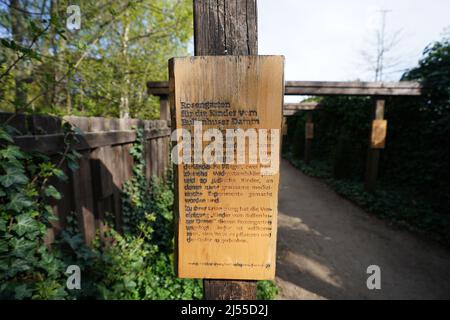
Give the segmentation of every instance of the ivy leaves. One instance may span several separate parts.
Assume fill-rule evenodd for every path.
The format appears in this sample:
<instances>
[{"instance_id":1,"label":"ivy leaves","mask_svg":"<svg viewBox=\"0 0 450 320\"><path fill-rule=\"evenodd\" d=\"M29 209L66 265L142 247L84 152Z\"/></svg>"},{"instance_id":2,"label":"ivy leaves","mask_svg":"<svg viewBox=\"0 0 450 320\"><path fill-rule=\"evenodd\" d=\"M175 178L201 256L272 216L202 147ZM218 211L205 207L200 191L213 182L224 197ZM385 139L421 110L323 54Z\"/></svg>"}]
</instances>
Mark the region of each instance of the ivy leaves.
<instances>
[{"instance_id":1,"label":"ivy leaves","mask_svg":"<svg viewBox=\"0 0 450 320\"><path fill-rule=\"evenodd\" d=\"M57 252L50 252L43 242L47 228L53 216L53 210L47 203L48 198L61 199L61 195L53 185L49 184L50 179L56 178L62 180L66 179L64 172L53 164L47 156L35 153L25 153L15 144L8 127L0 127L0 269L0 298L13 298L17 299L34 298L38 299L49 298L61 298L66 296L64 286L65 282L60 280L64 277L64 266Z\"/></svg>"},{"instance_id":2,"label":"ivy leaves","mask_svg":"<svg viewBox=\"0 0 450 320\"><path fill-rule=\"evenodd\" d=\"M0 177L0 183L3 187L8 188L15 184L23 186L24 185L29 181L27 177L24 173L24 170L21 170L21 168L15 167L7 167L5 170L5 174Z\"/></svg>"},{"instance_id":3,"label":"ivy leaves","mask_svg":"<svg viewBox=\"0 0 450 320\"><path fill-rule=\"evenodd\" d=\"M60 200L62 197L60 193L58 192L54 186L51 185L46 188L45 188L44 192L47 197L49 197L53 198L57 200Z\"/></svg>"},{"instance_id":4,"label":"ivy leaves","mask_svg":"<svg viewBox=\"0 0 450 320\"><path fill-rule=\"evenodd\" d=\"M16 217L16 221L17 221L12 228L12 229L17 235L21 237L25 235L26 234L28 239L34 239L40 232L39 223L29 214L27 212Z\"/></svg>"}]
</instances>

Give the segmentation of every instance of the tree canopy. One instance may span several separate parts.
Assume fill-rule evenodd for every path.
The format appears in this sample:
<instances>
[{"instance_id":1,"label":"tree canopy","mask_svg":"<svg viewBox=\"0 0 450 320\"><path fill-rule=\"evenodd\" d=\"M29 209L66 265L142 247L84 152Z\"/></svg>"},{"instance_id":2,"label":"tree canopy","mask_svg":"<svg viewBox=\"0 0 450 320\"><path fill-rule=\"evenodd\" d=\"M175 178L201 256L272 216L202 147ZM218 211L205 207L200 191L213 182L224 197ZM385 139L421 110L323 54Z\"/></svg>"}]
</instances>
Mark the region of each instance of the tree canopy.
<instances>
[{"instance_id":1,"label":"tree canopy","mask_svg":"<svg viewBox=\"0 0 450 320\"><path fill-rule=\"evenodd\" d=\"M96 0L70 1L64 0L0 0L0 35L1 39L0 58L0 110L7 111L42 113L58 115L73 114L77 115L152 118L158 117L159 109L155 99L146 95L146 81L153 79L162 80L167 79L167 60L174 55L186 55L189 42L192 37L192 6L189 0L130 0L126 1ZM79 30L68 30L66 23L70 15L67 11L68 5L79 5L81 26Z\"/></svg>"}]
</instances>

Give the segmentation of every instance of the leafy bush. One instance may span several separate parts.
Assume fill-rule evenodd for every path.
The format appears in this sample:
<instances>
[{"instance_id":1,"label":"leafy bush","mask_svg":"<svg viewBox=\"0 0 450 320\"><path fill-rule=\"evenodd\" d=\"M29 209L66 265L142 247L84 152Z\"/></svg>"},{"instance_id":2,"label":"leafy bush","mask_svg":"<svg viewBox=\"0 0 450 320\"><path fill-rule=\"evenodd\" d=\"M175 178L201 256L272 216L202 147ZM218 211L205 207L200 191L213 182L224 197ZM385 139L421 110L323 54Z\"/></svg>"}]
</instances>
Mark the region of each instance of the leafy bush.
<instances>
[{"instance_id":1,"label":"leafy bush","mask_svg":"<svg viewBox=\"0 0 450 320\"><path fill-rule=\"evenodd\" d=\"M44 244L44 238L51 221L55 219L52 208L47 204L49 198L60 199L61 196L54 186L49 183L50 179L57 178L62 180L66 179L64 172L57 166L53 165L49 158L40 154L22 152L15 144L11 134L15 129L3 125L0 129L0 270L1 277L0 292L0 299L23 299L27 298L40 299L58 299L66 297L64 276L65 267L59 252L51 250ZM66 135L67 150L62 156L62 160L71 162L70 166L75 169L77 153L73 151L69 151L70 145L73 141L73 131L69 125L65 123L64 127Z\"/></svg>"},{"instance_id":2,"label":"leafy bush","mask_svg":"<svg viewBox=\"0 0 450 320\"><path fill-rule=\"evenodd\" d=\"M279 291L277 285L272 281L258 281L257 286L257 299L260 300L273 300L278 295Z\"/></svg>"},{"instance_id":3,"label":"leafy bush","mask_svg":"<svg viewBox=\"0 0 450 320\"><path fill-rule=\"evenodd\" d=\"M62 231L50 250L44 243L47 228L54 217L51 207L46 204L48 198L60 199L61 195L48 181L54 177L66 179L64 173L45 156L36 154L30 155L20 150L14 143L7 129L1 128L0 133L2 148L0 152L0 267L1 276L0 298L7 299L187 299L201 299L203 295L202 282L197 279L178 279L174 271L174 251L173 182L169 171L166 180L153 179L150 186L145 178L145 161L143 155L143 130L137 129L137 140L130 152L134 159L133 175L123 186L122 202L123 220L123 234L108 225L104 234L98 234L91 247L85 246L82 234L79 230L76 215L67 216L67 227ZM69 265L78 265L81 270L81 290L68 290L66 286L67 276L64 272ZM273 299L277 293L277 287L270 281L259 281L258 286L258 298L263 299ZM60 164L67 160L69 167L76 169L77 154L68 147ZM66 142L72 141L73 131L68 126Z\"/></svg>"},{"instance_id":4,"label":"leafy bush","mask_svg":"<svg viewBox=\"0 0 450 320\"><path fill-rule=\"evenodd\" d=\"M118 299L202 299L203 292L200 280L179 279L175 276L173 258L173 185L170 178L165 182L154 178L150 186L145 177L146 164L143 155L143 145L144 139L142 129L137 129L137 140L129 152L134 158L133 176L123 185L122 203L123 219L123 234L119 233L110 227L102 238L107 239L104 245L98 236L91 249L85 247L76 228L66 231L61 245L70 244L71 254L75 258L73 263L82 266L84 283L88 283L77 298Z\"/></svg>"}]
</instances>

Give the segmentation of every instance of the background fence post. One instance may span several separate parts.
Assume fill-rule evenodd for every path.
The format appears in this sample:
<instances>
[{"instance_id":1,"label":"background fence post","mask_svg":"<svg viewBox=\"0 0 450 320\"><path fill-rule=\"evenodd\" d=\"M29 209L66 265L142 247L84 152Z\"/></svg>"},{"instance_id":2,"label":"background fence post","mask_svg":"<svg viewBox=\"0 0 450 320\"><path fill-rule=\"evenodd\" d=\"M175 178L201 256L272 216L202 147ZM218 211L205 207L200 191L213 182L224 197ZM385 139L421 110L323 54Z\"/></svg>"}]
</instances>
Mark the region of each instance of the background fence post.
<instances>
[{"instance_id":1,"label":"background fence post","mask_svg":"<svg viewBox=\"0 0 450 320\"><path fill-rule=\"evenodd\" d=\"M304 160L307 165L308 164L310 163L312 157L311 154L311 148L313 136L313 130L314 130L313 126L312 111L306 111L305 134L305 139Z\"/></svg>"},{"instance_id":2,"label":"background fence post","mask_svg":"<svg viewBox=\"0 0 450 320\"><path fill-rule=\"evenodd\" d=\"M160 95L160 120L163 120L170 121L171 116L170 115L170 110L169 99L168 95Z\"/></svg>"},{"instance_id":3,"label":"background fence post","mask_svg":"<svg viewBox=\"0 0 450 320\"><path fill-rule=\"evenodd\" d=\"M381 152L380 148L374 148L372 141L373 137L373 132L374 128L372 124L371 132L369 140L369 144L367 157L366 168L365 183L365 187L366 191L373 191L377 180L378 174L379 163L380 153ZM381 97L376 97L374 103L373 120L383 120L385 111L385 99Z\"/></svg>"},{"instance_id":4,"label":"background fence post","mask_svg":"<svg viewBox=\"0 0 450 320\"><path fill-rule=\"evenodd\" d=\"M258 55L257 40L257 7L256 0L220 0L216 1L206 0L194 0L194 37L195 55ZM204 298L210 300L234 300L239 299L252 300L256 299L256 281L218 280L214 280L204 279Z\"/></svg>"}]
</instances>

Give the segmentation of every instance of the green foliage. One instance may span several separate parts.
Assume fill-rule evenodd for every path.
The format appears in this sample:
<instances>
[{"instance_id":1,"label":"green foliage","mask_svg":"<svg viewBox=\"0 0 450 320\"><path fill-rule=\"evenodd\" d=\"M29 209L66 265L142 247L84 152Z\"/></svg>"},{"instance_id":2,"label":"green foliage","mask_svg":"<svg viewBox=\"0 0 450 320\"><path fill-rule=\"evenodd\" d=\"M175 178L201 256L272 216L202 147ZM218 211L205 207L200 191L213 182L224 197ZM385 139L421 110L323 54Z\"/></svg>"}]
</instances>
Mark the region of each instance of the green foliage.
<instances>
[{"instance_id":1,"label":"green foliage","mask_svg":"<svg viewBox=\"0 0 450 320\"><path fill-rule=\"evenodd\" d=\"M439 101L445 104L449 102L450 98L450 39L447 35L442 41L433 43L425 48L423 53L424 57L419 62L419 66L409 71L403 76L403 80L420 80L427 89L428 98L435 102Z\"/></svg>"},{"instance_id":2,"label":"green foliage","mask_svg":"<svg viewBox=\"0 0 450 320\"><path fill-rule=\"evenodd\" d=\"M173 190L171 190L172 182L159 181L155 177L150 187L145 178L145 169L146 165L143 154L143 129L137 129L137 140L130 152L134 160L133 177L124 184L123 193L124 235L119 234L111 229L106 237L113 239L113 244L104 250L98 262L92 266L96 273L101 269L101 274L96 281L101 298L110 299L200 299L202 295L202 289L200 280L190 280L178 279L174 274L173 247Z\"/></svg>"},{"instance_id":3,"label":"green foliage","mask_svg":"<svg viewBox=\"0 0 450 320\"><path fill-rule=\"evenodd\" d=\"M48 249L43 240L51 221L54 217L52 208L47 204L50 198L60 199L61 195L53 185L49 184L49 179L56 178L62 180L66 178L62 170L50 162L49 158L41 155L35 155L21 151L14 143L10 132L14 129L4 125L0 129L0 269L1 280L0 289L0 298L7 299L23 299L27 298L38 299L60 299L66 297L65 282L60 280L65 270L63 262L59 253ZM70 126L64 125L67 146L70 150L70 142L74 132ZM76 157L76 153L68 151L72 156Z\"/></svg>"},{"instance_id":4,"label":"green foliage","mask_svg":"<svg viewBox=\"0 0 450 320\"><path fill-rule=\"evenodd\" d=\"M124 183L123 188L122 203L124 230L125 233L137 233L140 229L145 228L145 222L156 219L152 211L153 207L151 194L149 193L148 186L145 176L145 160L143 156L143 133L142 129L136 130L137 136L137 141L130 150L130 154L132 155L134 162L133 170L133 175L128 181Z\"/></svg>"},{"instance_id":5,"label":"green foliage","mask_svg":"<svg viewBox=\"0 0 450 320\"><path fill-rule=\"evenodd\" d=\"M289 151L285 151L283 154L283 157L289 160L295 167L299 169L306 174L313 177L320 178L330 178L332 175L332 168L329 162L320 160L312 160L308 166L303 160L296 157Z\"/></svg>"},{"instance_id":6,"label":"green foliage","mask_svg":"<svg viewBox=\"0 0 450 320\"><path fill-rule=\"evenodd\" d=\"M192 35L192 4L190 0L126 0L122 1L100 0L51 1L35 0L33 1L16 1L11 7L6 3L0 6L0 32L2 36L0 50L0 109L6 111L17 111L61 115L70 114L90 116L127 116L144 119L158 118L159 113L157 99L146 94L146 82L151 79L164 81L167 77L167 60L174 56L187 54L187 47ZM77 31L66 30L67 9L68 5L81 5L81 29Z\"/></svg>"},{"instance_id":7,"label":"green foliage","mask_svg":"<svg viewBox=\"0 0 450 320\"><path fill-rule=\"evenodd\" d=\"M64 173L43 155L31 155L22 151L16 146L7 130L2 128L0 132L1 141L0 160L1 171L0 180L0 269L1 275L0 298L9 299L188 299L201 299L203 295L201 279L178 279L174 273L173 182L169 174L164 182L154 178L150 186L145 179L145 161L143 155L143 130L137 130L137 140L130 152L134 160L133 175L124 185L122 197L123 215L123 234L110 227L97 237L90 248L85 245L74 214L67 217L67 226L50 250L44 243L44 238L51 219L55 219L51 207L46 204L50 198L60 199L62 195L48 181L52 178L66 179ZM82 290L67 290L66 285L67 277L64 273L68 265L77 265L81 268ZM278 292L274 283L267 281L258 282L258 299L273 299ZM73 161L78 155L67 146L64 161ZM66 141L73 141L69 136L75 133L67 127Z\"/></svg>"},{"instance_id":8,"label":"green foliage","mask_svg":"<svg viewBox=\"0 0 450 320\"><path fill-rule=\"evenodd\" d=\"M142 129L137 129L137 140L129 151L134 160L133 173L132 177L124 183L122 196L123 228L122 234L109 227L105 233L94 242L92 248L86 247L75 224L63 232L59 245L65 252L67 263L79 265L82 270L83 283L81 292L74 292L74 298L116 299L202 299L203 292L200 280L178 279L174 273L173 230L173 193L171 181L158 181L155 177L150 186L145 179L145 169L146 165L143 155L143 146L144 138Z\"/></svg>"},{"instance_id":9,"label":"green foliage","mask_svg":"<svg viewBox=\"0 0 450 320\"><path fill-rule=\"evenodd\" d=\"M365 161L365 153L367 149L367 142L370 130L370 120L371 100L366 98L350 97L326 97L321 100L322 109L312 111L313 115L314 128L314 138L312 146L312 152L313 158L325 161L327 166L331 167L335 175L342 178L354 178L362 175L364 171ZM290 153L294 158L302 159L304 155L303 151L304 145L305 119L304 114L295 117L291 117L288 122L288 135L291 133L293 138L289 138L287 143L283 147L285 153Z\"/></svg>"},{"instance_id":10,"label":"green foliage","mask_svg":"<svg viewBox=\"0 0 450 320\"><path fill-rule=\"evenodd\" d=\"M92 267L97 294L96 298L105 299L174 299L202 299L202 289L200 280L185 280L176 278L173 267L173 255L161 251L158 247L147 242L145 237L123 236L111 229L108 235L113 241L112 245L97 255L95 262Z\"/></svg>"},{"instance_id":11,"label":"green foliage","mask_svg":"<svg viewBox=\"0 0 450 320\"><path fill-rule=\"evenodd\" d=\"M271 300L275 299L279 292L277 285L272 281L258 281L257 286L257 299L260 300Z\"/></svg>"}]
</instances>

